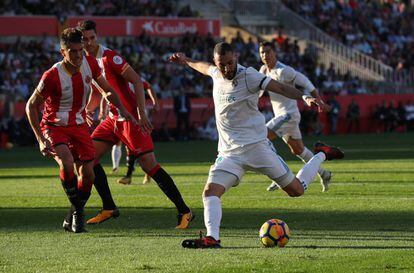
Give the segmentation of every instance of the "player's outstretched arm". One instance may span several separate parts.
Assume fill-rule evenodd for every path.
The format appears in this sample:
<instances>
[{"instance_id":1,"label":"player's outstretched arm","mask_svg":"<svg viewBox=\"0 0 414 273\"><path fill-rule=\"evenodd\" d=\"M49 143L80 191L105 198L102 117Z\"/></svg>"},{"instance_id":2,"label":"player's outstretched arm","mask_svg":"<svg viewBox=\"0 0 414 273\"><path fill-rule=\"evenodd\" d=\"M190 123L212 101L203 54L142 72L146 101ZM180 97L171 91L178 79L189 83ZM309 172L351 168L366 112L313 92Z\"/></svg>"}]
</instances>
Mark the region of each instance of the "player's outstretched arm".
<instances>
[{"instance_id":1,"label":"player's outstretched arm","mask_svg":"<svg viewBox=\"0 0 414 273\"><path fill-rule=\"evenodd\" d=\"M149 133L151 132L153 128L151 123L148 118L145 111L145 96L143 88L143 84L140 76L133 70L131 66L127 65L129 66L123 71L121 75L124 79L132 84L134 88L135 97L137 102L138 107L137 111L138 109L139 122L142 128L145 132Z\"/></svg>"},{"instance_id":2,"label":"player's outstretched arm","mask_svg":"<svg viewBox=\"0 0 414 273\"><path fill-rule=\"evenodd\" d=\"M102 75L95 79L96 83L101 87L97 89L102 92L104 92L102 94L106 100L107 100L117 108L119 109L121 115L127 120L129 120L136 124L138 124L138 123L134 117L129 113L121 102L118 96L115 91L109 84L103 76Z\"/></svg>"},{"instance_id":3,"label":"player's outstretched arm","mask_svg":"<svg viewBox=\"0 0 414 273\"><path fill-rule=\"evenodd\" d=\"M289 98L294 99L303 99L308 106L310 106L313 104L315 104L319 106L317 100L314 98L308 95L304 95L303 92L302 92L295 88L289 85L284 84L280 82L276 81L272 79L273 80L270 80L266 88L266 90L272 92L277 93Z\"/></svg>"},{"instance_id":4,"label":"player's outstretched arm","mask_svg":"<svg viewBox=\"0 0 414 273\"><path fill-rule=\"evenodd\" d=\"M187 57L184 53L179 52L171 55L169 59L170 62L176 63L182 65L187 65L197 71L205 75L209 76L209 70L213 65L213 64L206 62L193 60Z\"/></svg>"},{"instance_id":5,"label":"player's outstretched arm","mask_svg":"<svg viewBox=\"0 0 414 273\"><path fill-rule=\"evenodd\" d=\"M47 156L54 156L55 154L51 145L50 141L44 137L41 131L40 125L39 112L39 108L45 101L43 97L35 90L29 99L26 105L25 111L28 118L29 123L32 129L39 144L39 148L42 155Z\"/></svg>"}]
</instances>

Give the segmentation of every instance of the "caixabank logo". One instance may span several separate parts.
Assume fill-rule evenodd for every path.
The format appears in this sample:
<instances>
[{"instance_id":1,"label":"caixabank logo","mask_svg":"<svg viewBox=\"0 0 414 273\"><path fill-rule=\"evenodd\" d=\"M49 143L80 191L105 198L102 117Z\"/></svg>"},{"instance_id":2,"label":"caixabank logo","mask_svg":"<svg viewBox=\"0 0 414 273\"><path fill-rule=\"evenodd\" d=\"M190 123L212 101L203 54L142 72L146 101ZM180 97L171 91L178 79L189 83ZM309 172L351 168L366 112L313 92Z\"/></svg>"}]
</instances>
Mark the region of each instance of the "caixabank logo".
<instances>
[{"instance_id":1,"label":"caixabank logo","mask_svg":"<svg viewBox=\"0 0 414 273\"><path fill-rule=\"evenodd\" d=\"M187 33L194 33L198 32L198 28L195 22L185 22L163 21L159 21L151 20L149 21L145 21L142 26L143 30L151 34L158 35L177 35Z\"/></svg>"}]
</instances>

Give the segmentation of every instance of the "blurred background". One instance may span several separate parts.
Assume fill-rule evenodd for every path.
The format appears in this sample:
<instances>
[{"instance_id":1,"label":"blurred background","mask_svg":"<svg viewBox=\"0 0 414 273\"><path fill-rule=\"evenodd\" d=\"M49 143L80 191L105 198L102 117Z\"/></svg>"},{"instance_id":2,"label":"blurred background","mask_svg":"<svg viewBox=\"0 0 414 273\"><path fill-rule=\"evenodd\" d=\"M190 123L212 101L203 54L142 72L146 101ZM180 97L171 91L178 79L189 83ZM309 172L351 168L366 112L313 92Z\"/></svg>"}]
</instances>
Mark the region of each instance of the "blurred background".
<instances>
[{"instance_id":1,"label":"blurred background","mask_svg":"<svg viewBox=\"0 0 414 273\"><path fill-rule=\"evenodd\" d=\"M10 149L16 146L27 146L37 144L24 113L25 102L34 90L42 74L61 58L59 51L58 35L64 28L75 25L80 20L91 19L97 22L99 42L119 52L129 63L150 85L160 98L161 110L151 115L155 129L152 135L156 141L207 139L217 139L212 98L212 82L209 77L204 77L189 69L170 64L166 60L172 52L181 51L195 59L212 61L212 51L216 42L227 41L233 45L239 56L239 64L260 69L261 63L258 52L259 41L272 41L276 46L278 59L308 76L334 110L329 113L319 113L314 109L305 108L299 101L302 117L301 128L304 135L405 132L414 128L414 1L314 0L216 0L140 0L128 1L102 0L62 1L24 0L18 1L2 0L0 7L0 149ZM259 107L268 121L273 115L267 96L261 98ZM178 119L182 101L181 97L188 97L190 104L187 114ZM147 108L153 107L148 100Z\"/></svg>"}]
</instances>

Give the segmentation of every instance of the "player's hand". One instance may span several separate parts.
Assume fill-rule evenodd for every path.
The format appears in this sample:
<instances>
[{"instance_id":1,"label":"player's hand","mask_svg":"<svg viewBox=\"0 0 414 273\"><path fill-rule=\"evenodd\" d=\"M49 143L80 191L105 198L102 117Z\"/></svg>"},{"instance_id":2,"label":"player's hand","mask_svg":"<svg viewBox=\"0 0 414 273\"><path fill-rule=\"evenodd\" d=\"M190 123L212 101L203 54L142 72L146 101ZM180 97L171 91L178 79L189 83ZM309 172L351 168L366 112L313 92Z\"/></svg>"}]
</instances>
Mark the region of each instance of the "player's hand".
<instances>
[{"instance_id":1,"label":"player's hand","mask_svg":"<svg viewBox=\"0 0 414 273\"><path fill-rule=\"evenodd\" d=\"M43 156L53 157L56 156L56 153L53 148L49 140L45 138L41 138L43 139L39 140L39 147L40 151Z\"/></svg>"},{"instance_id":2,"label":"player's hand","mask_svg":"<svg viewBox=\"0 0 414 273\"><path fill-rule=\"evenodd\" d=\"M146 133L150 134L153 128L153 127L146 114L144 113L145 114L140 114L139 121L139 123L144 133Z\"/></svg>"},{"instance_id":3,"label":"player's hand","mask_svg":"<svg viewBox=\"0 0 414 273\"><path fill-rule=\"evenodd\" d=\"M181 52L177 52L179 53L174 53L170 56L168 60L171 62L183 65L187 64L186 63L186 58L187 58L185 54Z\"/></svg>"},{"instance_id":4,"label":"player's hand","mask_svg":"<svg viewBox=\"0 0 414 273\"><path fill-rule=\"evenodd\" d=\"M94 113L90 111L86 111L86 121L89 127L91 127L93 125L94 121L93 117Z\"/></svg>"},{"instance_id":5,"label":"player's hand","mask_svg":"<svg viewBox=\"0 0 414 273\"><path fill-rule=\"evenodd\" d=\"M154 103L153 104L152 112L156 113L160 111L161 107L160 108L160 103L157 101Z\"/></svg>"},{"instance_id":6,"label":"player's hand","mask_svg":"<svg viewBox=\"0 0 414 273\"><path fill-rule=\"evenodd\" d=\"M124 110L119 110L122 117L126 119L124 120L131 121L133 124L138 125L139 123L128 111Z\"/></svg>"},{"instance_id":7,"label":"player's hand","mask_svg":"<svg viewBox=\"0 0 414 273\"><path fill-rule=\"evenodd\" d=\"M317 99L312 97L308 97L304 100L307 106L310 107L313 105L317 105L318 107L317 100Z\"/></svg>"},{"instance_id":8,"label":"player's hand","mask_svg":"<svg viewBox=\"0 0 414 273\"><path fill-rule=\"evenodd\" d=\"M316 98L316 103L318 107L318 112L329 112L333 109L332 108L328 103L327 105L322 99L318 98Z\"/></svg>"}]
</instances>

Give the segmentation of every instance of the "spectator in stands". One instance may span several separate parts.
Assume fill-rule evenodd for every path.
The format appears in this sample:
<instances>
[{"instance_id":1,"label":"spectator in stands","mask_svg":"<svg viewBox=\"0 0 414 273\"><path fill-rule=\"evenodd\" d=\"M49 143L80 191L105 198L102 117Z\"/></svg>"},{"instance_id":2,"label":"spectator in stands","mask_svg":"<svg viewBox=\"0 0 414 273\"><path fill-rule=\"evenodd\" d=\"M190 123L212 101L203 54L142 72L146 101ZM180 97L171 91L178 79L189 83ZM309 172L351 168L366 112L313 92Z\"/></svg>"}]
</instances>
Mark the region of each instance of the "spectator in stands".
<instances>
[{"instance_id":1,"label":"spectator in stands","mask_svg":"<svg viewBox=\"0 0 414 273\"><path fill-rule=\"evenodd\" d=\"M347 133L356 132L358 133L360 129L360 108L359 106L356 102L354 98L352 98L352 100L350 104L348 106L346 115L347 127Z\"/></svg>"},{"instance_id":2,"label":"spectator in stands","mask_svg":"<svg viewBox=\"0 0 414 273\"><path fill-rule=\"evenodd\" d=\"M340 106L339 102L336 100L334 95L331 95L326 103L332 107L331 111L327 113L329 123L330 133L331 134L336 134L337 132L337 126L340 110L341 107Z\"/></svg>"},{"instance_id":3,"label":"spectator in stands","mask_svg":"<svg viewBox=\"0 0 414 273\"><path fill-rule=\"evenodd\" d=\"M394 103L395 102L391 101L387 109L386 125L386 131L389 132L393 132L397 126L399 122L399 114L397 109L394 105Z\"/></svg>"},{"instance_id":4,"label":"spectator in stands","mask_svg":"<svg viewBox=\"0 0 414 273\"><path fill-rule=\"evenodd\" d=\"M188 140L189 135L190 131L190 123L191 105L190 98L188 92L189 85L184 85L181 89L179 93L174 97L174 111L176 118L176 131L178 140Z\"/></svg>"},{"instance_id":5,"label":"spectator in stands","mask_svg":"<svg viewBox=\"0 0 414 273\"><path fill-rule=\"evenodd\" d=\"M408 101L405 106L405 108L404 106L406 114L405 118L407 123L407 130L411 130L410 131L414 128L414 104L412 101Z\"/></svg>"}]
</instances>

